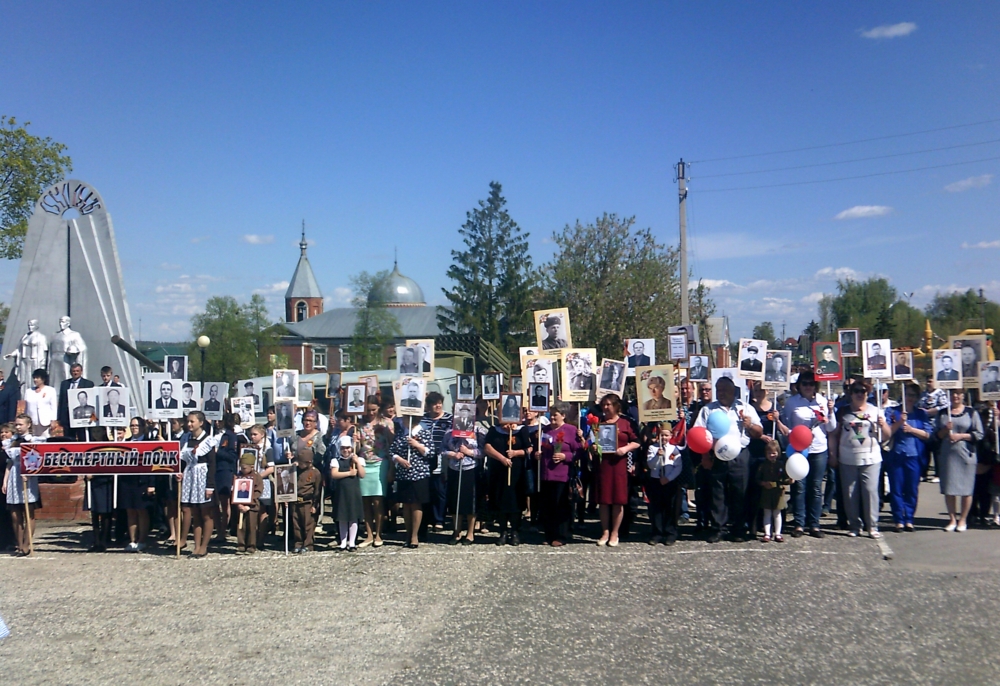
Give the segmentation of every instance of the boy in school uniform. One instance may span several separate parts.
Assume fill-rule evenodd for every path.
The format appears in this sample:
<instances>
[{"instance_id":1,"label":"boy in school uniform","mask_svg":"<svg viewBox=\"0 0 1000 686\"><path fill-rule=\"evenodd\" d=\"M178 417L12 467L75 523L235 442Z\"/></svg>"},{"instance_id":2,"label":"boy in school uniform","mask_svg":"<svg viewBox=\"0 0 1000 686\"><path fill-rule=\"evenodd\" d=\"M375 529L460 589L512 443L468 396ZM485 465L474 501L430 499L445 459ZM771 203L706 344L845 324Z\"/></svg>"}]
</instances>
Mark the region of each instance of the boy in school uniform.
<instances>
[{"instance_id":1,"label":"boy in school uniform","mask_svg":"<svg viewBox=\"0 0 1000 686\"><path fill-rule=\"evenodd\" d=\"M296 456L298 498L293 509L293 526L295 542L295 553L302 553L313 550L313 538L315 527L315 519L322 491L323 478L320 472L313 464L313 454L311 448L299 451Z\"/></svg>"},{"instance_id":2,"label":"boy in school uniform","mask_svg":"<svg viewBox=\"0 0 1000 686\"><path fill-rule=\"evenodd\" d=\"M238 504L237 508L242 514L242 524L237 531L237 553L255 553L257 541L257 527L260 509L260 500L263 490L263 479L255 470L256 457L254 453L248 451L243 453L240 458L240 472L237 478L252 479L253 484L250 504Z\"/></svg>"}]
</instances>

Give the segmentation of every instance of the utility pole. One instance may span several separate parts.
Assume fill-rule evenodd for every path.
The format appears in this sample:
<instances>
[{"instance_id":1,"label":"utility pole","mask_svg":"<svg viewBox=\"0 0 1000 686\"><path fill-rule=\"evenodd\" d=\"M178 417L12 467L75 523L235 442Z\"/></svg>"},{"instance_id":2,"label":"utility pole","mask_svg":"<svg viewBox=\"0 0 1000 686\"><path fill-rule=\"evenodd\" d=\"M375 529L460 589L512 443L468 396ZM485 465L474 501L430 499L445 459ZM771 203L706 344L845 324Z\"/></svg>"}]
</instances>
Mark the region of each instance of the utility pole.
<instances>
[{"instance_id":1,"label":"utility pole","mask_svg":"<svg viewBox=\"0 0 1000 686\"><path fill-rule=\"evenodd\" d=\"M985 310L986 300L984 294L984 289L980 288L979 291L979 301L981 312L981 331L984 336L986 335L985 316Z\"/></svg>"},{"instance_id":2,"label":"utility pole","mask_svg":"<svg viewBox=\"0 0 1000 686\"><path fill-rule=\"evenodd\" d=\"M679 244L680 260L680 292L681 314L681 325L690 325L688 282L687 251L686 220L686 200L687 196L686 177L686 165L682 157L675 167L676 179L678 183L679 205L679 224L680 240Z\"/></svg>"}]
</instances>

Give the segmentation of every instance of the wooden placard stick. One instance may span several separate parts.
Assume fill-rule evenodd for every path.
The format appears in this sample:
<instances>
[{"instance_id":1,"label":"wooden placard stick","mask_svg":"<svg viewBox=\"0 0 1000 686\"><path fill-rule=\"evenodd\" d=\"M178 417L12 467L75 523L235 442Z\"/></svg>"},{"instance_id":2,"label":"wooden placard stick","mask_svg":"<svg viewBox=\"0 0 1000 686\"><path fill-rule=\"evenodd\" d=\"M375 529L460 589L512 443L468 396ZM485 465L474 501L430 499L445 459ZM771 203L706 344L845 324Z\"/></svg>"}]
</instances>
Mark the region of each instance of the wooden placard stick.
<instances>
[{"instance_id":1,"label":"wooden placard stick","mask_svg":"<svg viewBox=\"0 0 1000 686\"><path fill-rule=\"evenodd\" d=\"M33 535L31 513L29 502L29 492L28 481L29 477L22 475L23 493L23 497L25 512L25 524L27 531L29 546L29 556L33 556Z\"/></svg>"},{"instance_id":2,"label":"wooden placard stick","mask_svg":"<svg viewBox=\"0 0 1000 686\"><path fill-rule=\"evenodd\" d=\"M511 484L512 466L512 457L509 455L512 450L513 436L513 427L512 425L508 427L508 453L507 457L511 464L508 467L508 472L507 485L510 486Z\"/></svg>"}]
</instances>

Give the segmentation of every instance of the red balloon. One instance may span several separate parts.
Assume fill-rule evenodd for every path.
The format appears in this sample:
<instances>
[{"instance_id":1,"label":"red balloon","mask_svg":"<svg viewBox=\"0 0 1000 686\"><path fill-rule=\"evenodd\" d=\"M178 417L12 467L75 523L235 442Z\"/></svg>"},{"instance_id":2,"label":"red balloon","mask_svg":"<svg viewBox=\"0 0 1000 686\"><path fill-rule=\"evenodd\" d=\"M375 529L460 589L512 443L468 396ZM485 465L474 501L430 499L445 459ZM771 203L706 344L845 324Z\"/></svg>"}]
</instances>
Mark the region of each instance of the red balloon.
<instances>
[{"instance_id":1,"label":"red balloon","mask_svg":"<svg viewBox=\"0 0 1000 686\"><path fill-rule=\"evenodd\" d=\"M690 449L696 453L707 453L713 448L713 441L712 437L704 427L694 427L687 432L687 442Z\"/></svg>"},{"instance_id":2,"label":"red balloon","mask_svg":"<svg viewBox=\"0 0 1000 686\"><path fill-rule=\"evenodd\" d=\"M789 443L795 451L802 451L808 448L811 444L813 439L813 435L810 429L802 424L792 429L789 436Z\"/></svg>"}]
</instances>

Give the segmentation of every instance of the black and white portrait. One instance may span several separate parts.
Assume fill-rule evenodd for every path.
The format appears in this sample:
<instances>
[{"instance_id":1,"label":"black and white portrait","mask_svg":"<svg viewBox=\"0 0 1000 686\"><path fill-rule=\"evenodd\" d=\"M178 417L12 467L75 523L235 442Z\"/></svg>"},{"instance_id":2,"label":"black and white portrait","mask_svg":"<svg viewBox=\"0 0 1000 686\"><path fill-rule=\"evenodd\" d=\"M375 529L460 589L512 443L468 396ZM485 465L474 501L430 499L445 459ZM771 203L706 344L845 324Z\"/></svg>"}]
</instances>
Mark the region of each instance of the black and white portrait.
<instances>
[{"instance_id":1,"label":"black and white portrait","mask_svg":"<svg viewBox=\"0 0 1000 686\"><path fill-rule=\"evenodd\" d=\"M398 402L398 413L405 416L423 416L426 390L425 380L420 375L400 378L400 398Z\"/></svg>"},{"instance_id":2,"label":"black and white portrait","mask_svg":"<svg viewBox=\"0 0 1000 686\"><path fill-rule=\"evenodd\" d=\"M561 308L552 310L534 311L534 318L536 329L536 341L543 354L572 347L572 339L570 330L569 313L568 308Z\"/></svg>"},{"instance_id":3,"label":"black and white portrait","mask_svg":"<svg viewBox=\"0 0 1000 686\"><path fill-rule=\"evenodd\" d=\"M838 329L838 340L840 344L840 355L842 358L855 357L859 356L858 340L859 340L859 329Z\"/></svg>"},{"instance_id":4,"label":"black and white portrait","mask_svg":"<svg viewBox=\"0 0 1000 686\"><path fill-rule=\"evenodd\" d=\"M275 427L279 438L284 438L291 437L294 433L295 400L290 399L279 400L274 403L275 411Z\"/></svg>"},{"instance_id":5,"label":"black and white portrait","mask_svg":"<svg viewBox=\"0 0 1000 686\"><path fill-rule=\"evenodd\" d=\"M229 384L224 382L206 382L203 388L203 411L208 421L216 421L222 419L226 400L228 398Z\"/></svg>"},{"instance_id":6,"label":"black and white portrait","mask_svg":"<svg viewBox=\"0 0 1000 686\"><path fill-rule=\"evenodd\" d=\"M938 388L947 389L959 389L963 388L961 369L961 354L959 350L947 349L943 350L933 350L933 373L935 382Z\"/></svg>"},{"instance_id":7,"label":"black and white portrait","mask_svg":"<svg viewBox=\"0 0 1000 686\"><path fill-rule=\"evenodd\" d=\"M688 379L695 381L707 381L709 377L709 357L706 355L693 355L688 358Z\"/></svg>"},{"instance_id":8,"label":"black and white portrait","mask_svg":"<svg viewBox=\"0 0 1000 686\"><path fill-rule=\"evenodd\" d=\"M912 351L893 351L892 355L893 361L893 380L898 381L902 381L913 380L913 355Z\"/></svg>"},{"instance_id":9,"label":"black and white portrait","mask_svg":"<svg viewBox=\"0 0 1000 686\"><path fill-rule=\"evenodd\" d=\"M510 391L516 393L523 393L523 387L522 376L518 375L512 375L510 378Z\"/></svg>"},{"instance_id":10,"label":"black and white portrait","mask_svg":"<svg viewBox=\"0 0 1000 686\"><path fill-rule=\"evenodd\" d=\"M275 400L282 399L289 399L296 400L298 397L298 378L299 374L298 370L286 369L281 369L273 371L273 382L274 396Z\"/></svg>"},{"instance_id":11,"label":"black and white portrait","mask_svg":"<svg viewBox=\"0 0 1000 686\"><path fill-rule=\"evenodd\" d=\"M766 390L780 391L789 389L790 385L789 380L790 376L791 356L791 351L776 351L768 350L766 354L765 373L762 388Z\"/></svg>"},{"instance_id":12,"label":"black and white portrait","mask_svg":"<svg viewBox=\"0 0 1000 686\"><path fill-rule=\"evenodd\" d=\"M601 449L602 453L607 454L615 453L617 449L618 438L617 433L617 423L602 424L597 424L597 442Z\"/></svg>"},{"instance_id":13,"label":"black and white portrait","mask_svg":"<svg viewBox=\"0 0 1000 686\"><path fill-rule=\"evenodd\" d=\"M99 403L100 411L98 419L98 425L108 427L129 427L129 413L130 393L128 387L117 387L103 387L99 396Z\"/></svg>"},{"instance_id":14,"label":"black and white portrait","mask_svg":"<svg viewBox=\"0 0 1000 686\"><path fill-rule=\"evenodd\" d=\"M544 413L548 411L550 387L549 383L539 383L531 382L528 384L529 410L536 412Z\"/></svg>"},{"instance_id":15,"label":"black and white portrait","mask_svg":"<svg viewBox=\"0 0 1000 686\"><path fill-rule=\"evenodd\" d=\"M524 369L529 359L539 357L540 349L536 346L523 346L519 348L520 367Z\"/></svg>"},{"instance_id":16,"label":"black and white portrait","mask_svg":"<svg viewBox=\"0 0 1000 686\"><path fill-rule=\"evenodd\" d=\"M298 404L301 406L308 406L313 400L315 391L314 386L314 382L310 381L299 381L298 386Z\"/></svg>"},{"instance_id":17,"label":"black and white portrait","mask_svg":"<svg viewBox=\"0 0 1000 686\"><path fill-rule=\"evenodd\" d=\"M889 363L889 356L891 352L891 343L889 339L874 339L862 341L863 353L862 359L863 365L863 373L866 378L879 378L892 379L892 373Z\"/></svg>"},{"instance_id":18,"label":"black and white portrait","mask_svg":"<svg viewBox=\"0 0 1000 686\"><path fill-rule=\"evenodd\" d=\"M519 423L521 418L521 394L509 393L503 393L502 397L500 413L500 419L502 423Z\"/></svg>"},{"instance_id":19,"label":"black and white portrait","mask_svg":"<svg viewBox=\"0 0 1000 686\"><path fill-rule=\"evenodd\" d=\"M623 391L626 374L626 365L624 361L620 361L607 359L603 359L601 365L601 371L598 386L598 397L611 393L621 396Z\"/></svg>"},{"instance_id":20,"label":"black and white portrait","mask_svg":"<svg viewBox=\"0 0 1000 686\"><path fill-rule=\"evenodd\" d=\"M183 381L181 387L181 408L184 415L201 409L201 384L198 382L193 382Z\"/></svg>"},{"instance_id":21,"label":"black and white portrait","mask_svg":"<svg viewBox=\"0 0 1000 686\"><path fill-rule=\"evenodd\" d=\"M415 348L417 352L417 360L420 372L427 378L433 378L434 372L434 339L417 339L406 341L406 346Z\"/></svg>"},{"instance_id":22,"label":"black and white portrait","mask_svg":"<svg viewBox=\"0 0 1000 686\"><path fill-rule=\"evenodd\" d=\"M274 473L275 477L275 503L293 503L297 501L297 468L295 464L284 464L282 465L276 465Z\"/></svg>"},{"instance_id":23,"label":"black and white portrait","mask_svg":"<svg viewBox=\"0 0 1000 686\"><path fill-rule=\"evenodd\" d=\"M233 396L245 397L250 398L252 402L255 411L263 411L262 396L262 389L258 382L251 380L240 380L237 385L237 388Z\"/></svg>"},{"instance_id":24,"label":"black and white portrait","mask_svg":"<svg viewBox=\"0 0 1000 686\"><path fill-rule=\"evenodd\" d=\"M475 422L476 412L475 403L471 402L459 402L454 405L452 432L454 436L459 437L471 438L475 436Z\"/></svg>"},{"instance_id":25,"label":"black and white portrait","mask_svg":"<svg viewBox=\"0 0 1000 686\"><path fill-rule=\"evenodd\" d=\"M244 429L252 427L255 422L255 406L252 398L244 396L230 398L231 411L238 416L240 425Z\"/></svg>"},{"instance_id":26,"label":"black and white portrait","mask_svg":"<svg viewBox=\"0 0 1000 686\"><path fill-rule=\"evenodd\" d=\"M589 400L591 394L596 388L595 370L596 364L596 349L573 349L563 351L563 374L564 382L562 396L562 400L584 402Z\"/></svg>"},{"instance_id":27,"label":"black and white portrait","mask_svg":"<svg viewBox=\"0 0 1000 686\"><path fill-rule=\"evenodd\" d=\"M171 380L187 380L188 368L188 357L180 355L167 355L165 358L165 369Z\"/></svg>"},{"instance_id":28,"label":"black and white portrait","mask_svg":"<svg viewBox=\"0 0 1000 686\"><path fill-rule=\"evenodd\" d=\"M416 346L397 346L396 350L397 354L397 372L400 374L412 375L413 374L422 374L419 350Z\"/></svg>"},{"instance_id":29,"label":"black and white portrait","mask_svg":"<svg viewBox=\"0 0 1000 686\"><path fill-rule=\"evenodd\" d=\"M987 361L986 354L987 345L985 336L979 335L955 335L949 337L949 346L961 352L961 370L963 381L963 386L967 388L979 388L979 366L981 361Z\"/></svg>"},{"instance_id":30,"label":"black and white portrait","mask_svg":"<svg viewBox=\"0 0 1000 686\"><path fill-rule=\"evenodd\" d=\"M89 428L98 426L99 388L90 388L68 389L68 404L70 416L70 428Z\"/></svg>"},{"instance_id":31,"label":"black and white portrait","mask_svg":"<svg viewBox=\"0 0 1000 686\"><path fill-rule=\"evenodd\" d=\"M498 373L483 374L481 378L482 392L482 398L486 400L499 400L502 387L502 375Z\"/></svg>"},{"instance_id":32,"label":"black and white portrait","mask_svg":"<svg viewBox=\"0 0 1000 686\"><path fill-rule=\"evenodd\" d=\"M741 338L739 344L738 373L741 378L758 381L763 381L763 362L766 358L767 342L762 340Z\"/></svg>"},{"instance_id":33,"label":"black and white portrait","mask_svg":"<svg viewBox=\"0 0 1000 686\"><path fill-rule=\"evenodd\" d=\"M363 383L348 383L346 386L346 404L345 409L348 414L357 415L364 414L366 403L367 384Z\"/></svg>"},{"instance_id":34,"label":"black and white portrait","mask_svg":"<svg viewBox=\"0 0 1000 686\"><path fill-rule=\"evenodd\" d=\"M149 401L148 414L150 418L162 420L182 417L183 413L180 405L181 387L184 382L180 380L161 379L148 381L147 393Z\"/></svg>"},{"instance_id":35,"label":"black and white portrait","mask_svg":"<svg viewBox=\"0 0 1000 686\"><path fill-rule=\"evenodd\" d=\"M366 384L366 398L379 395L379 385L378 376L374 374L360 376L357 382Z\"/></svg>"},{"instance_id":36,"label":"black and white portrait","mask_svg":"<svg viewBox=\"0 0 1000 686\"><path fill-rule=\"evenodd\" d=\"M475 401L475 375L469 374L458 374L457 379L456 401Z\"/></svg>"},{"instance_id":37,"label":"black and white portrait","mask_svg":"<svg viewBox=\"0 0 1000 686\"><path fill-rule=\"evenodd\" d=\"M522 369L522 375L528 382L545 383L552 384L552 388L555 388L554 360L545 358L534 358L528 360L526 365Z\"/></svg>"},{"instance_id":38,"label":"black and white portrait","mask_svg":"<svg viewBox=\"0 0 1000 686\"><path fill-rule=\"evenodd\" d=\"M979 372L980 394L980 399L986 401L991 401L1000 400L1000 362L996 361L990 362L981 362Z\"/></svg>"},{"instance_id":39,"label":"black and white portrait","mask_svg":"<svg viewBox=\"0 0 1000 686\"><path fill-rule=\"evenodd\" d=\"M338 396L340 391L342 375L339 373L329 373L327 378L326 395L327 398L334 398Z\"/></svg>"},{"instance_id":40,"label":"black and white portrait","mask_svg":"<svg viewBox=\"0 0 1000 686\"><path fill-rule=\"evenodd\" d=\"M650 366L655 364L655 339L624 339L624 353L627 364L627 375L634 376L636 368L642 366Z\"/></svg>"}]
</instances>

